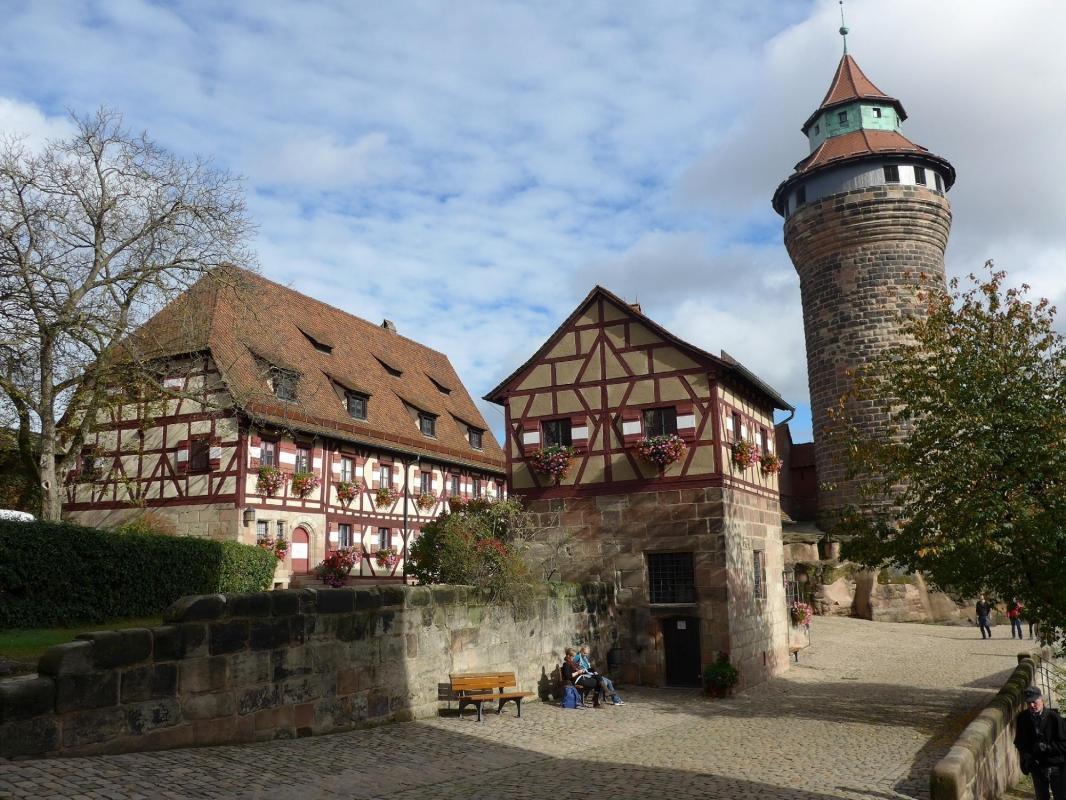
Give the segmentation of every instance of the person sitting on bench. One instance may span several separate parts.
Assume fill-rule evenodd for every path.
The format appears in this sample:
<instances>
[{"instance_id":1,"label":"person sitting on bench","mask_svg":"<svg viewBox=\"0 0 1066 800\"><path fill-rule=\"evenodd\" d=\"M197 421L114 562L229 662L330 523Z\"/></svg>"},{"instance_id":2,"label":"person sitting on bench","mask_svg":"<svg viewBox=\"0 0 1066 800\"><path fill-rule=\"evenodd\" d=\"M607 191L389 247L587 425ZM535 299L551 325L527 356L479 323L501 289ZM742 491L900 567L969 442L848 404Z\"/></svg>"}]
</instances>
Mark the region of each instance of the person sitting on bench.
<instances>
[{"instance_id":1,"label":"person sitting on bench","mask_svg":"<svg viewBox=\"0 0 1066 800\"><path fill-rule=\"evenodd\" d=\"M608 677L601 674L593 669L589 660L590 649L588 645L583 645L578 650L575 656L575 662L577 666L585 670L590 674L599 676L600 682L600 691L602 697L605 703L609 694L614 705L623 705L624 703L620 696L616 691L612 681Z\"/></svg>"},{"instance_id":2,"label":"person sitting on bench","mask_svg":"<svg viewBox=\"0 0 1066 800\"><path fill-rule=\"evenodd\" d=\"M575 649L568 646L565 650L565 657L561 669L562 679L576 686L588 689L593 692L593 708L599 708L599 695L601 691L601 680L599 676L593 674L588 670L578 666L575 660Z\"/></svg>"}]
</instances>

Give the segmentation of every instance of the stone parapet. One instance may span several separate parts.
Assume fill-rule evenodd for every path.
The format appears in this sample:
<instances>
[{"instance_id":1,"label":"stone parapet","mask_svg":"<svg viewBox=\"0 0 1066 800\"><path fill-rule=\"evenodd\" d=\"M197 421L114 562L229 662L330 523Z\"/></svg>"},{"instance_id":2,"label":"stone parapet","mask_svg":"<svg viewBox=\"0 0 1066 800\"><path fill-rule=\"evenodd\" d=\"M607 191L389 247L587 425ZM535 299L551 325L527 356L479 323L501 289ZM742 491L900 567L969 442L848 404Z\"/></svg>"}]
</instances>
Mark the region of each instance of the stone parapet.
<instances>
[{"instance_id":1,"label":"stone parapet","mask_svg":"<svg viewBox=\"0 0 1066 800\"><path fill-rule=\"evenodd\" d=\"M298 737L436 714L448 697L446 689L450 672L515 671L521 689L547 697L565 646L587 643L598 653L605 653L615 636L612 588L599 585L550 584L522 602L499 604L472 587L450 586L281 590L261 593L194 596L179 599L164 615L164 625L155 628L96 632L50 649L41 657L38 675L0 681L0 757L85 755Z\"/></svg>"}]
</instances>

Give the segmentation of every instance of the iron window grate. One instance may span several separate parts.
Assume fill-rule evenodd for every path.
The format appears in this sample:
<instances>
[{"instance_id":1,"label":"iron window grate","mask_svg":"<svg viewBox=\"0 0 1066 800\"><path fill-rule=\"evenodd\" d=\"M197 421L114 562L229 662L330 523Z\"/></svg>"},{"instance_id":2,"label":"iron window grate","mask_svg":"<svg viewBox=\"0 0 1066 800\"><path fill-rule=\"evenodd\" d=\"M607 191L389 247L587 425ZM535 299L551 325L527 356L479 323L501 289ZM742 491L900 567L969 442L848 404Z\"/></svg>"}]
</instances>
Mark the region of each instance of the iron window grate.
<instances>
[{"instance_id":1,"label":"iron window grate","mask_svg":"<svg viewBox=\"0 0 1066 800\"><path fill-rule=\"evenodd\" d=\"M693 557L692 553L647 553L647 558L650 602L654 604L685 603L694 603L696 599L694 580Z\"/></svg>"}]
</instances>

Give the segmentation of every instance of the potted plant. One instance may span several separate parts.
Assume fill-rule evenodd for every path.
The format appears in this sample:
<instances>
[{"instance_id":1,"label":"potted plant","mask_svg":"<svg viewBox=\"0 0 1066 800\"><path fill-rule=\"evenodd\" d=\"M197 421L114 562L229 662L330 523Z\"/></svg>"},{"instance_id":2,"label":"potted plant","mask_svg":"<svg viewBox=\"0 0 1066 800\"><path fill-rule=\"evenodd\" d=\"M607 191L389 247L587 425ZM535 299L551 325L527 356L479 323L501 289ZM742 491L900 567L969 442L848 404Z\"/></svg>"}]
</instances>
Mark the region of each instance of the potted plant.
<instances>
[{"instance_id":1,"label":"potted plant","mask_svg":"<svg viewBox=\"0 0 1066 800\"><path fill-rule=\"evenodd\" d=\"M315 575L324 583L334 588L343 586L352 569L362 556L360 551L353 547L349 547L331 551L321 563L314 568Z\"/></svg>"},{"instance_id":2,"label":"potted plant","mask_svg":"<svg viewBox=\"0 0 1066 800\"><path fill-rule=\"evenodd\" d=\"M277 467L271 466L265 466L259 468L256 485L257 489L260 493L268 496L272 496L283 487L285 480L285 475Z\"/></svg>"},{"instance_id":3,"label":"potted plant","mask_svg":"<svg viewBox=\"0 0 1066 800\"><path fill-rule=\"evenodd\" d=\"M703 673L704 691L712 697L723 697L728 695L739 679L739 674L737 670L729 661L728 657L725 653L721 653L715 662L704 667Z\"/></svg>"},{"instance_id":4,"label":"potted plant","mask_svg":"<svg viewBox=\"0 0 1066 800\"><path fill-rule=\"evenodd\" d=\"M435 495L430 492L423 492L418 497L416 501L417 507L422 510L430 510L436 505L437 499Z\"/></svg>"},{"instance_id":5,"label":"potted plant","mask_svg":"<svg viewBox=\"0 0 1066 800\"><path fill-rule=\"evenodd\" d=\"M340 481L336 486L336 493L339 501L344 505L348 505L359 495L359 487L356 483L349 481Z\"/></svg>"},{"instance_id":6,"label":"potted plant","mask_svg":"<svg viewBox=\"0 0 1066 800\"><path fill-rule=\"evenodd\" d=\"M388 547L377 550L375 554L375 560L378 566L391 572L400 563L401 559L400 555L392 548Z\"/></svg>"},{"instance_id":7,"label":"potted plant","mask_svg":"<svg viewBox=\"0 0 1066 800\"><path fill-rule=\"evenodd\" d=\"M676 433L659 436L645 436L637 443L637 449L642 458L662 469L679 460L684 456L687 450L687 445Z\"/></svg>"},{"instance_id":8,"label":"potted plant","mask_svg":"<svg viewBox=\"0 0 1066 800\"><path fill-rule=\"evenodd\" d=\"M301 498L305 498L319 486L319 480L315 474L311 472L299 472L294 474L291 480L290 485L293 494Z\"/></svg>"},{"instance_id":9,"label":"potted plant","mask_svg":"<svg viewBox=\"0 0 1066 800\"><path fill-rule=\"evenodd\" d=\"M283 561L287 554L289 545L287 541L280 538L278 540L267 538L256 541L256 544L261 548L272 552L279 561Z\"/></svg>"},{"instance_id":10,"label":"potted plant","mask_svg":"<svg viewBox=\"0 0 1066 800\"><path fill-rule=\"evenodd\" d=\"M772 475L777 474L781 471L782 463L780 457L773 453L765 453L759 460L762 472L766 475Z\"/></svg>"},{"instance_id":11,"label":"potted plant","mask_svg":"<svg viewBox=\"0 0 1066 800\"><path fill-rule=\"evenodd\" d=\"M746 469L752 466L758 459L758 454L754 444L741 438L732 445L731 454L733 463L740 469Z\"/></svg>"},{"instance_id":12,"label":"potted plant","mask_svg":"<svg viewBox=\"0 0 1066 800\"><path fill-rule=\"evenodd\" d=\"M790 607L790 618L794 626L809 626L813 619L813 609L808 603L797 600L792 603Z\"/></svg>"},{"instance_id":13,"label":"potted plant","mask_svg":"<svg viewBox=\"0 0 1066 800\"><path fill-rule=\"evenodd\" d=\"M565 445L552 445L537 450L530 454L529 461L535 471L550 477L556 482L560 481L569 471L575 451L572 447Z\"/></svg>"},{"instance_id":14,"label":"potted plant","mask_svg":"<svg viewBox=\"0 0 1066 800\"><path fill-rule=\"evenodd\" d=\"M388 506L392 505L399 497L399 492L391 487L385 486L376 490L375 497L376 505L381 506L383 505Z\"/></svg>"}]
</instances>

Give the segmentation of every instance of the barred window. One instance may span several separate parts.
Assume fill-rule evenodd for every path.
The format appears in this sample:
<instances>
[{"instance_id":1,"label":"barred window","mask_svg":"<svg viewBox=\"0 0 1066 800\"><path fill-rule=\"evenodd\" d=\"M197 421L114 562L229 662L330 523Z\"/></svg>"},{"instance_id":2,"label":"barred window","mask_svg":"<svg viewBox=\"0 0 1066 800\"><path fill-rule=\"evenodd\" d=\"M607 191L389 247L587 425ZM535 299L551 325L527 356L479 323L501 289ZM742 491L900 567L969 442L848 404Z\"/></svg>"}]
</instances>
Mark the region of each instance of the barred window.
<instances>
[{"instance_id":1,"label":"barred window","mask_svg":"<svg viewBox=\"0 0 1066 800\"><path fill-rule=\"evenodd\" d=\"M650 602L654 604L673 603L694 603L696 599L694 580L693 553L646 553L648 572Z\"/></svg>"},{"instance_id":2,"label":"barred window","mask_svg":"<svg viewBox=\"0 0 1066 800\"><path fill-rule=\"evenodd\" d=\"M269 521L256 521L256 536L257 542L265 540L269 537Z\"/></svg>"},{"instance_id":3,"label":"barred window","mask_svg":"<svg viewBox=\"0 0 1066 800\"><path fill-rule=\"evenodd\" d=\"M756 599L766 599L766 580L765 557L763 551L753 550L753 597Z\"/></svg>"}]
</instances>

